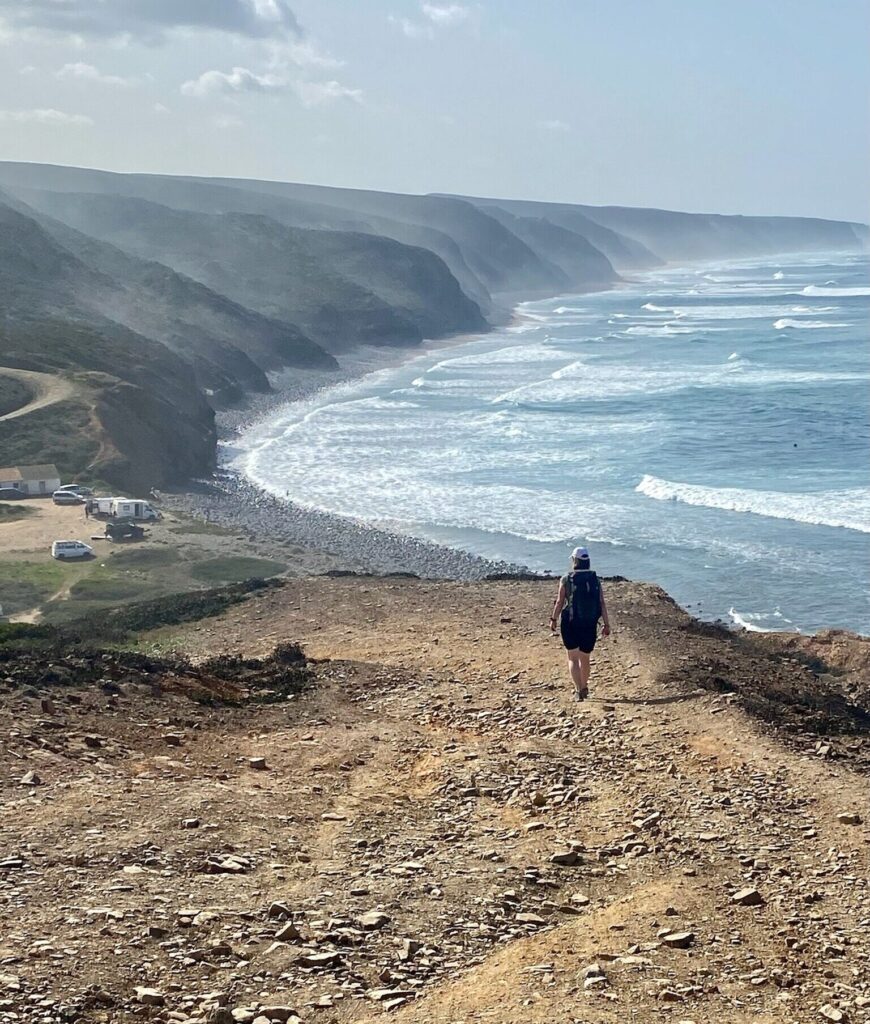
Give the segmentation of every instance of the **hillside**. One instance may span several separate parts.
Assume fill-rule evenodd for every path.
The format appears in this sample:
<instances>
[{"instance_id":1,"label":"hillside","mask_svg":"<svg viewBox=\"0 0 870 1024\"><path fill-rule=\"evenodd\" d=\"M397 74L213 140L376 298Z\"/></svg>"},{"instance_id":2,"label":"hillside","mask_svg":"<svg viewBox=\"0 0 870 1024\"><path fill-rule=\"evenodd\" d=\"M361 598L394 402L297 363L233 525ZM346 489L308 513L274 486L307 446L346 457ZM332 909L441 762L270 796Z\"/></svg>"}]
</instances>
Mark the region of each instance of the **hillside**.
<instances>
[{"instance_id":1,"label":"hillside","mask_svg":"<svg viewBox=\"0 0 870 1024\"><path fill-rule=\"evenodd\" d=\"M0 827L11 840L0 863L3 1008L24 1020L38 1002L81 1024L145 1019L194 1024L377 1021L446 1024L459 1021L610 1024L661 1019L706 1024L861 1022L870 1004L866 918L870 807L866 785L868 713L848 700L850 680L824 663L773 652L751 635L738 636L695 624L656 588L618 581L606 585L616 633L596 651L590 701L570 703L561 654L544 629L551 582L438 583L358 577L298 581L212 604L221 617L186 623L167 605L169 626L138 636L137 649L84 649L52 659L0 644L3 676Z\"/></svg>"},{"instance_id":2,"label":"hillside","mask_svg":"<svg viewBox=\"0 0 870 1024\"><path fill-rule=\"evenodd\" d=\"M179 479L213 465L214 453L203 453L202 439L213 438L212 410L243 401L247 393L270 391L269 373L286 368L336 370L339 357L360 345L399 346L476 330L503 320L518 299L608 288L625 275L673 260L723 259L800 250L860 249L868 244L866 225L801 218L727 216L442 195L411 195L278 182L115 173L49 165L0 163L0 280L5 350L22 350L23 366L50 367L53 353L38 351L40 337L57 337L63 323L71 325L60 354L63 373L98 371L137 389L130 394L91 375L68 419L77 425L66 433L58 409L39 410L38 448L46 457L54 451L65 472L93 472L93 461L111 465L116 482L121 465L133 472L137 439L148 438L148 454L136 471L136 486ZM13 427L6 423L7 443L27 462L26 416ZM155 374L148 380L126 366L138 367L145 351L154 355ZM184 420L179 436L196 438L179 458L173 425ZM97 356L68 346L93 335ZM164 352L177 356L180 373L169 369ZM131 427L121 411L129 405L138 418ZM160 413L167 402L182 403L171 416ZM165 371L182 384L165 387Z\"/></svg>"},{"instance_id":3,"label":"hillside","mask_svg":"<svg viewBox=\"0 0 870 1024\"><path fill-rule=\"evenodd\" d=\"M7 317L47 315L67 317L96 324L111 321L158 341L185 358L193 367L201 387L216 395L219 401L238 399L244 390L268 390L265 370L288 365L334 367L334 360L291 324L279 322L254 312L155 261L143 261L36 212L20 202L3 204L0 196L0 281Z\"/></svg>"},{"instance_id":4,"label":"hillside","mask_svg":"<svg viewBox=\"0 0 870 1024\"><path fill-rule=\"evenodd\" d=\"M74 398L32 413L0 422L0 447L7 463L55 463L65 477L76 475L104 480L117 486L147 493L148 488L208 473L214 466L216 436L213 410L204 397L189 365L162 345L107 321L100 326L71 322L68 318L20 318L0 324L0 365L59 375L74 384Z\"/></svg>"},{"instance_id":5,"label":"hillside","mask_svg":"<svg viewBox=\"0 0 870 1024\"><path fill-rule=\"evenodd\" d=\"M267 316L294 323L324 347L335 353L356 344L406 344L463 330L482 330L486 325L477 306L466 297L443 263L427 250L400 245L390 239L358 233L292 228L266 217L252 214L208 214L177 210L140 199L105 195L29 191L26 198L40 209L80 230L150 260L158 260L241 304Z\"/></svg>"},{"instance_id":6,"label":"hillside","mask_svg":"<svg viewBox=\"0 0 870 1024\"><path fill-rule=\"evenodd\" d=\"M700 214L661 210L619 207L602 207L508 200L475 199L484 211L496 205L510 212L526 216L541 216L569 229L589 230L583 226L591 222L629 246L637 266L654 265L656 260L703 260L744 257L788 252L860 250L867 247L869 239L867 225L800 217L776 217ZM616 265L620 264L605 236L598 235L595 242L613 258Z\"/></svg>"}]
</instances>

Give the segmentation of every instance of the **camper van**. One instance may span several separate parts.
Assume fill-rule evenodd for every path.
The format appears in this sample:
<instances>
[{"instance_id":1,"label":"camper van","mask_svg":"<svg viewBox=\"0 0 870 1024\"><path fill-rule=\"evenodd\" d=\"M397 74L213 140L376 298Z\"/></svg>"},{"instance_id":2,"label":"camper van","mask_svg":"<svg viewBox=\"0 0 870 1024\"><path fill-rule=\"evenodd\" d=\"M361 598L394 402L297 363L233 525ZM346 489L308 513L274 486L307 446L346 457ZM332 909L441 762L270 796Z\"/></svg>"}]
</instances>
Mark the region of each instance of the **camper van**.
<instances>
[{"instance_id":1,"label":"camper van","mask_svg":"<svg viewBox=\"0 0 870 1024\"><path fill-rule=\"evenodd\" d=\"M127 499L111 497L88 498L86 501L86 506L89 514L95 516L105 516L107 517L112 515L113 504L117 501L122 501Z\"/></svg>"},{"instance_id":2,"label":"camper van","mask_svg":"<svg viewBox=\"0 0 870 1024\"><path fill-rule=\"evenodd\" d=\"M114 498L112 500L109 514L114 517L119 518L145 520L156 520L160 518L160 513L151 506L149 502L139 499Z\"/></svg>"}]
</instances>

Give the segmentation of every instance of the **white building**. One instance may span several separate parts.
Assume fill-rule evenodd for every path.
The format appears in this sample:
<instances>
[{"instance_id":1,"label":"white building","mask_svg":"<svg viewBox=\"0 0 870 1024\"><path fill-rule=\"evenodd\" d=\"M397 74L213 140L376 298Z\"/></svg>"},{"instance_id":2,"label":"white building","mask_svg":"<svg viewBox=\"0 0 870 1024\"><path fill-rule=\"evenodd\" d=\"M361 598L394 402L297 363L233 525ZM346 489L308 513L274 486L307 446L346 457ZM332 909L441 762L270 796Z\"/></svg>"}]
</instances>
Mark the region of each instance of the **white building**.
<instances>
[{"instance_id":1,"label":"white building","mask_svg":"<svg viewBox=\"0 0 870 1024\"><path fill-rule=\"evenodd\" d=\"M0 488L15 488L30 496L49 496L61 486L60 476L55 466L51 464L47 465L18 466L0 468Z\"/></svg>"}]
</instances>

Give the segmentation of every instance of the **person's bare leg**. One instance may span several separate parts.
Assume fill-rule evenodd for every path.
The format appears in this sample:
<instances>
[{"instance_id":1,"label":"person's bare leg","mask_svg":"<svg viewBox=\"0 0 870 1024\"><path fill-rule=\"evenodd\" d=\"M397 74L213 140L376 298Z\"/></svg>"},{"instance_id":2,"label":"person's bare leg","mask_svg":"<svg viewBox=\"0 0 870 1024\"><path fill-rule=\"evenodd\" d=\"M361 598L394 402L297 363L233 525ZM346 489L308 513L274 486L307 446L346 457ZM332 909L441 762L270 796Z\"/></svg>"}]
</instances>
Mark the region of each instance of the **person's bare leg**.
<instances>
[{"instance_id":1,"label":"person's bare leg","mask_svg":"<svg viewBox=\"0 0 870 1024\"><path fill-rule=\"evenodd\" d=\"M576 692L582 693L584 684L582 670L580 662L582 655L579 650L575 649L567 651L570 675Z\"/></svg>"},{"instance_id":2,"label":"person's bare leg","mask_svg":"<svg viewBox=\"0 0 870 1024\"><path fill-rule=\"evenodd\" d=\"M588 683L591 671L590 658L590 654L582 651L578 651L578 664L581 679L580 688L581 692L588 693Z\"/></svg>"}]
</instances>

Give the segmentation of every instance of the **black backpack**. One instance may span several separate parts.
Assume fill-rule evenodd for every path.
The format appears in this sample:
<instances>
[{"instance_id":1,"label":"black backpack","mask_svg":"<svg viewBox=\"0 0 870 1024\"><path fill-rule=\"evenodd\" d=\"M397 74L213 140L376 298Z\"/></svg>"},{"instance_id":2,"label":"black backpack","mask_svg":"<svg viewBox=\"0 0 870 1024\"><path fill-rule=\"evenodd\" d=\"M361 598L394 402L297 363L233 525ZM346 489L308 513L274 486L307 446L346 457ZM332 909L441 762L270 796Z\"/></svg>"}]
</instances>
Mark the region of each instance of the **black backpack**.
<instances>
[{"instance_id":1,"label":"black backpack","mask_svg":"<svg viewBox=\"0 0 870 1024\"><path fill-rule=\"evenodd\" d=\"M565 576L566 594L566 610L569 621L590 624L596 624L601 615L600 582L594 570L577 570Z\"/></svg>"}]
</instances>

